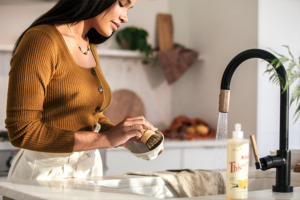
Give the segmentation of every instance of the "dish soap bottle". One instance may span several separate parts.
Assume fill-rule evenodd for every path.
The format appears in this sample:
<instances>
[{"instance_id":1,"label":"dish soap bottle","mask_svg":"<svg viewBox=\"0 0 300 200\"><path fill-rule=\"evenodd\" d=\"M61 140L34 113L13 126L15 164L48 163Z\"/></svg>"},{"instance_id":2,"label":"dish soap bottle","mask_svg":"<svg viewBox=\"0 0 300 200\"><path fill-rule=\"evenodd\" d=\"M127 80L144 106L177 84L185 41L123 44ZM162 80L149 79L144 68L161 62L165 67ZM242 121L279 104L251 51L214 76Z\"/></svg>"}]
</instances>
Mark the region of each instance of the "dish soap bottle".
<instances>
[{"instance_id":1,"label":"dish soap bottle","mask_svg":"<svg viewBox=\"0 0 300 200\"><path fill-rule=\"evenodd\" d=\"M226 200L240 200L248 198L248 176L249 154L249 140L243 138L243 131L241 131L241 124L237 123L235 126L235 131L233 131L232 139L227 139L227 160L226 183Z\"/></svg>"}]
</instances>

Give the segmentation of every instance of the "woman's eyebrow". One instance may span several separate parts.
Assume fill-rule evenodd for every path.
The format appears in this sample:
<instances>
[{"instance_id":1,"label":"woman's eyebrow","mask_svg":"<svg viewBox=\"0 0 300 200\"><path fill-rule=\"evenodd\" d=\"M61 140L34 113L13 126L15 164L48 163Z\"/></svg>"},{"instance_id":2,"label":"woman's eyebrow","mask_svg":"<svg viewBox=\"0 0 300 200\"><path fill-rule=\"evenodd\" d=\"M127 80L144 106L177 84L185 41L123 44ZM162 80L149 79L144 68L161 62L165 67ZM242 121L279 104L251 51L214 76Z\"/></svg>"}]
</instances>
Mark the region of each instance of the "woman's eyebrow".
<instances>
[{"instance_id":1,"label":"woman's eyebrow","mask_svg":"<svg viewBox=\"0 0 300 200\"><path fill-rule=\"evenodd\" d=\"M131 0L127 0L128 3L131 4ZM134 8L132 7L134 6L130 7L130 8Z\"/></svg>"}]
</instances>

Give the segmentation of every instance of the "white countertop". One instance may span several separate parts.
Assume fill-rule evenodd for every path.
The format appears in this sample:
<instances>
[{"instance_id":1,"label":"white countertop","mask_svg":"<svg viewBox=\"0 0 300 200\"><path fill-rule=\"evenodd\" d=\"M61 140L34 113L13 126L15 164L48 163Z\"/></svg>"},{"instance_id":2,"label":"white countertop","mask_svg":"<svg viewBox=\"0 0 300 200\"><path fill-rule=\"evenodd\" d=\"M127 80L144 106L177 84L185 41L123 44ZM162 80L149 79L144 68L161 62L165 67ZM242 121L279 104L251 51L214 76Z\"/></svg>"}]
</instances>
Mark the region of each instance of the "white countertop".
<instances>
[{"instance_id":1,"label":"white countertop","mask_svg":"<svg viewBox=\"0 0 300 200\"><path fill-rule=\"evenodd\" d=\"M219 148L223 145L226 145L226 143L220 141L212 140L196 140L192 141L184 140L172 140L166 139L165 142L165 149L170 149L177 148L175 149L182 148L186 148L184 147L191 148L209 148L207 149L214 148ZM1 142L0 143L0 151L11 150L18 150L16 147L12 146L10 142L8 141L3 141ZM114 148L109 150L113 151L126 151L126 149L122 148ZM226 148L226 146L223 147Z\"/></svg>"},{"instance_id":2,"label":"white countertop","mask_svg":"<svg viewBox=\"0 0 300 200\"><path fill-rule=\"evenodd\" d=\"M130 176L121 175L119 176L112 176L96 177L88 179L69 179L45 181L28 181L25 183L0 182L0 194L14 199L29 200L56 199L67 200L67 199L78 200L84 199L95 200L104 199L129 200L140 199L138 200L157 199L171 197L171 194L163 195L164 194L170 193L164 182L160 177ZM266 190L253 191L249 191L248 200L298 200L300 199L300 187L294 187L294 193L278 193L274 192L270 189ZM262 178L262 176L267 179L271 177L273 178L275 174L274 170L264 172L260 171L253 171L248 178ZM196 199L200 200L204 199L225 200L225 195L206 196L187 198L174 198L179 200ZM300 173L295 173L291 175L294 182L299 179ZM150 196L142 195L140 194L150 194Z\"/></svg>"},{"instance_id":3,"label":"white countertop","mask_svg":"<svg viewBox=\"0 0 300 200\"><path fill-rule=\"evenodd\" d=\"M267 190L253 191L248 193L248 200L299 200L300 198L300 187L295 187L293 193L280 193L272 192L272 190L271 189ZM224 200L226 199L225 195L216 195L218 196L213 195L214 196L191 197L193 198L183 198L181 199L200 200Z\"/></svg>"},{"instance_id":4,"label":"white countertop","mask_svg":"<svg viewBox=\"0 0 300 200\"><path fill-rule=\"evenodd\" d=\"M0 182L0 194L7 197L18 200L31 200L54 199L83 200L115 199L121 200L125 199L132 200L136 199L140 200L149 199L158 199L151 196L147 196L135 193L138 192L146 192L140 190L147 190L147 188L160 188L157 190L161 191L160 186L164 186L164 181L157 177L126 176L118 176L96 177L89 179L68 179L45 181L27 181L23 183ZM144 185L141 189L140 185Z\"/></svg>"}]
</instances>

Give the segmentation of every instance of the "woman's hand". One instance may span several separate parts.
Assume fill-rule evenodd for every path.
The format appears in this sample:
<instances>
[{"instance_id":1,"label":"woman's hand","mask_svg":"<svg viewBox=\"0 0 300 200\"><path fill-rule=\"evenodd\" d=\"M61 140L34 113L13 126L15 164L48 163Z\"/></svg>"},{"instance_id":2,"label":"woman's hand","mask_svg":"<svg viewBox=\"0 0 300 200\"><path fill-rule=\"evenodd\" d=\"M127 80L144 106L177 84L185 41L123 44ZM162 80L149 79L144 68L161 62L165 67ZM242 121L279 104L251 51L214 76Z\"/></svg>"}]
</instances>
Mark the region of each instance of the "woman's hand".
<instances>
[{"instance_id":1,"label":"woman's hand","mask_svg":"<svg viewBox=\"0 0 300 200\"><path fill-rule=\"evenodd\" d=\"M138 117L127 118L118 124L116 126L105 132L102 133L106 135L106 136L111 148L121 146L125 146L123 147L127 148L128 142L134 140L134 141L138 141L142 136L145 130L146 129L150 129L154 131L158 130L151 124L142 116L138 116Z\"/></svg>"},{"instance_id":2,"label":"woman's hand","mask_svg":"<svg viewBox=\"0 0 300 200\"><path fill-rule=\"evenodd\" d=\"M162 148L158 154L159 155L163 152L164 148L164 144L163 142L163 147Z\"/></svg>"}]
</instances>

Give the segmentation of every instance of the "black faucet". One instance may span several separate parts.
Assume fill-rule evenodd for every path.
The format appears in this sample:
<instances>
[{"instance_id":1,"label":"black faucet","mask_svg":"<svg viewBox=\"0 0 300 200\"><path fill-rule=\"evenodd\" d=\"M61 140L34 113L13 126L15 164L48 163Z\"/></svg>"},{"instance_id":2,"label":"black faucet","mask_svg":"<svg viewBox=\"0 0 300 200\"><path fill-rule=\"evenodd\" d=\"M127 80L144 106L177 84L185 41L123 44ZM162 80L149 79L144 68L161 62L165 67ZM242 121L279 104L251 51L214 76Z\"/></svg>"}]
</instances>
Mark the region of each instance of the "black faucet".
<instances>
[{"instance_id":1,"label":"black faucet","mask_svg":"<svg viewBox=\"0 0 300 200\"><path fill-rule=\"evenodd\" d=\"M284 92L281 86L280 89L281 90L280 97L280 130L279 149L276 156L267 156L259 159L259 162L256 162L256 168L259 169L266 170L272 168L276 168L276 184L274 185L272 190L275 192L293 192L293 186L290 185L291 167L291 152L288 148L289 136L288 126L289 108L289 87ZM254 58L259 58L271 63L276 57L272 54L267 51L259 49L250 49L240 53L233 58L227 66L224 72L221 83L221 87L219 103L219 111L227 113L229 109L230 85L231 79L233 74L239 65L243 62L249 59ZM276 71L282 79L282 84L286 84L286 69L281 65L278 67L273 66Z\"/></svg>"}]
</instances>

